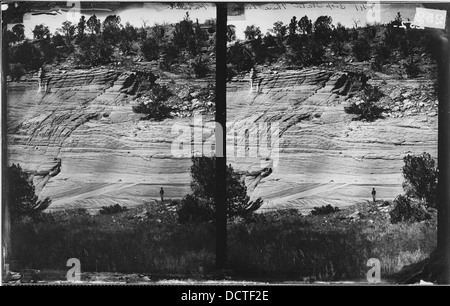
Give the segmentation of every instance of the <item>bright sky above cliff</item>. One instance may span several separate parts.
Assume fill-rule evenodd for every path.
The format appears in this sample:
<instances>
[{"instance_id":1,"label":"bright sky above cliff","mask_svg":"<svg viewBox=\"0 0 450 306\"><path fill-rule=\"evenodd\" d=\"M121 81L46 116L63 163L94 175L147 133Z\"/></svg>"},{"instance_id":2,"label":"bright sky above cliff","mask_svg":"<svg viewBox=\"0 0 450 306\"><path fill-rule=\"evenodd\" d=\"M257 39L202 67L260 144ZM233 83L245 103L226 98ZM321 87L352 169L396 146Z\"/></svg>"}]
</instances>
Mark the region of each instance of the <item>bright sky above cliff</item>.
<instances>
[{"instance_id":1,"label":"bright sky above cliff","mask_svg":"<svg viewBox=\"0 0 450 306\"><path fill-rule=\"evenodd\" d=\"M247 25L253 24L259 27L264 35L268 29L273 28L273 22L280 21L288 25L292 17L296 16L297 20L306 15L314 22L319 16L326 15L331 16L334 24L340 23L347 27L353 27L355 22L360 26L365 26L373 15L374 11L370 4L363 1L359 3L331 2L322 2L313 4L309 3L285 4L280 3L270 4L250 4L246 5L245 14L245 20L233 20L230 17L228 23L236 26L236 36L242 40L244 36L243 32ZM414 19L415 11L416 7L423 7L419 4L407 4L382 4L378 6L379 10L378 14L380 23L386 23L394 19L399 11L404 19Z\"/></svg>"},{"instance_id":2,"label":"bright sky above cliff","mask_svg":"<svg viewBox=\"0 0 450 306\"><path fill-rule=\"evenodd\" d=\"M129 22L133 25L139 27L144 24L152 26L156 23L174 23L180 21L188 11L192 20L198 19L201 23L208 19L215 18L216 13L215 4L197 3L193 5L181 4L177 7L173 8L163 3L141 3L124 4L115 11L108 10L104 8L96 8L94 3L92 8L83 8L80 13L76 13L74 8L67 12L67 7L55 7L55 15L34 15L28 12L24 16L25 35L31 38L34 26L42 23L49 27L52 34L60 27L63 21L68 20L77 23L81 15L85 15L87 19L94 14L102 20L109 15L118 14L121 18L122 24ZM314 21L321 15L331 16L335 25L338 21L348 27L352 27L356 22L363 27L366 23L368 14L374 13L370 5L363 1L359 3L332 2L283 4L285 3L246 4L245 20L235 20L230 17L228 23L236 25L236 34L238 38L243 39L246 26L253 24L261 28L263 34L273 27L273 22L280 21L287 25L292 17L296 16L298 21L304 14ZM415 7L421 7L419 3L411 4L394 4L381 4L379 14L381 23L389 22L394 19L397 12L401 12L404 19L414 19Z\"/></svg>"},{"instance_id":3,"label":"bright sky above cliff","mask_svg":"<svg viewBox=\"0 0 450 306\"><path fill-rule=\"evenodd\" d=\"M122 25L128 22L137 27L141 27L144 23L148 26L152 26L156 23L173 23L181 21L188 11L192 20L199 19L199 22L203 22L207 19L216 18L216 9L214 5L203 3L198 3L194 5L190 5L181 4L177 7L172 8L168 5L163 3L131 3L122 6L115 11L108 10L103 8L83 9L77 12L75 8L70 9L67 13L67 7L55 7L54 15L45 14L35 15L39 12L25 13L23 17L23 23L25 27L25 35L31 39L33 36L32 31L36 25L43 24L49 27L50 32L53 33L60 27L64 21L69 20L74 24L78 23L80 16L84 15L87 20L90 16L95 15L102 21L109 15L120 15Z\"/></svg>"}]
</instances>

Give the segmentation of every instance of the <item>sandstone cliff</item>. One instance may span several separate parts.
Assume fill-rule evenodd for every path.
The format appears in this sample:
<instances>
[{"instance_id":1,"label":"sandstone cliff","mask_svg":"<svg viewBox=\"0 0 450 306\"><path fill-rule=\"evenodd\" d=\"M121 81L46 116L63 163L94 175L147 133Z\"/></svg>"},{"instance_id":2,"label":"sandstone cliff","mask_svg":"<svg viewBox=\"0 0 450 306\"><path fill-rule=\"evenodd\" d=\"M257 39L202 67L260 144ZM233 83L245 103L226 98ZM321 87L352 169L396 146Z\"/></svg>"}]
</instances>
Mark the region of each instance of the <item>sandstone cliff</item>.
<instances>
[{"instance_id":1,"label":"sandstone cliff","mask_svg":"<svg viewBox=\"0 0 450 306\"><path fill-rule=\"evenodd\" d=\"M327 205L346 206L371 197L370 190L376 187L379 199L392 199L403 191L401 170L405 154L427 152L437 157L437 101L432 93L433 81L428 79L409 80L373 74L368 84L379 85L385 94L381 102L386 109L385 118L370 122L352 121L353 116L345 113L344 109L349 97L361 88L361 80L352 72L313 68L302 70L279 70L264 68L259 72L251 93L249 76L236 77L227 84L227 120L236 133L237 138L227 137L227 150L228 162L245 175L245 180L252 198L261 197L265 200L261 210L288 207L294 207L306 212L315 206ZM213 102L199 99L199 90L214 83L213 79L191 80L167 73L160 75L159 83L170 85L176 94L172 102L178 104L173 118L160 121L143 121L131 110L137 93L144 90L134 73L104 68L85 70L52 72L49 92L38 91L37 75L21 81L8 83L8 163L20 163L24 169L33 174L37 191L41 197L52 197L51 209L82 207L92 209L111 204L134 205L159 197L159 188L164 186L166 198L179 198L190 192L189 158L173 158L170 148L177 135L172 134L173 123L193 124L192 115L206 110ZM276 167L270 157L235 157L238 151L251 151L243 133L247 129L251 132L257 126L252 123L278 122L280 126L279 155ZM205 124L214 120L211 112L206 111ZM202 139L212 135L211 128Z\"/></svg>"},{"instance_id":2,"label":"sandstone cliff","mask_svg":"<svg viewBox=\"0 0 450 306\"><path fill-rule=\"evenodd\" d=\"M265 200L262 210L285 207L296 208L306 212L315 206L327 205L346 206L362 200L371 199L371 189L375 186L378 199L392 199L402 192L402 175L403 157L408 153L418 154L426 151L437 157L437 100L433 94L433 81L425 79L407 80L374 73L368 83L380 86L385 95L380 102L387 110L383 118L373 122L353 121L353 116L343 112L350 94L356 93L361 87L360 78L356 78L353 72L339 72L314 68L298 71L277 71L266 67L261 70L254 82L254 89L251 93L249 75L234 78L228 83L227 96L227 120L236 122L230 126L236 129L258 129L255 123L268 122L279 122L280 132L278 166L272 167L270 175L261 176L257 173L264 166L260 162L263 158L269 167L273 158L232 156L239 150L246 151L251 150L243 135L238 133L235 139L229 134L227 140L229 163L246 175L246 182L252 192L252 198L261 197ZM237 145L236 152L230 152L233 144Z\"/></svg>"},{"instance_id":3,"label":"sandstone cliff","mask_svg":"<svg viewBox=\"0 0 450 306\"><path fill-rule=\"evenodd\" d=\"M97 209L105 205L117 204L124 205L134 205L158 198L160 187L164 187L167 198L179 198L190 192L189 181L189 169L191 162L189 158L172 158L170 149L172 141L177 135L172 134L172 126L175 122L191 124L191 115L197 111L203 111L201 103L193 98L196 88L204 88L210 83L215 84L213 79L179 81L176 75L160 74L159 82L178 89L177 93L183 92L184 97L175 96L175 103L179 103L180 111L172 118L158 122L140 120L140 115L132 112L134 94L140 92L135 73L103 68L98 69L67 71L53 71L50 75L51 79L48 93L39 89L37 74L19 82L8 82L7 122L8 126L8 163L21 163L24 169L33 175L37 193L41 198L48 196L52 198L50 209L71 208L80 208ZM205 118L214 119L209 113Z\"/></svg>"}]
</instances>

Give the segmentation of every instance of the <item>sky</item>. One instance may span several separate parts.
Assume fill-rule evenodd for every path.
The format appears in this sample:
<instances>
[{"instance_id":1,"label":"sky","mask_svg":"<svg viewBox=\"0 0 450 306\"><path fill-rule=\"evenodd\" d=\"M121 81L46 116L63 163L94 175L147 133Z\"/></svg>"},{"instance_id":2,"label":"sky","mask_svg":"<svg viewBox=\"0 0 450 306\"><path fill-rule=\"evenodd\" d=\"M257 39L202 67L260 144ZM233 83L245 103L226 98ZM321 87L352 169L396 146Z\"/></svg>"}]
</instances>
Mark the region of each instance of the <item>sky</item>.
<instances>
[{"instance_id":1,"label":"sky","mask_svg":"<svg viewBox=\"0 0 450 306\"><path fill-rule=\"evenodd\" d=\"M386 23L394 19L399 11L404 19L414 19L415 11L415 7L423 7L419 4L386 4L370 5L365 2L358 3L330 2L295 4L284 4L280 3L266 4L247 4L245 11L245 20L234 20L229 16L228 24L232 24L236 26L236 35L238 39L244 39L244 31L247 25L255 25L259 27L264 35L267 30L273 28L273 22L280 21L288 25L292 17L296 16L297 20L306 15L314 22L320 16L324 15L331 16L335 25L339 22L347 27L353 27L356 21L359 26L364 26L374 20L380 23Z\"/></svg>"},{"instance_id":2,"label":"sky","mask_svg":"<svg viewBox=\"0 0 450 306\"><path fill-rule=\"evenodd\" d=\"M283 3L245 4L245 14L237 19L229 16L228 24L236 25L236 34L238 39L244 39L244 31L246 26L254 24L260 28L263 34L273 27L274 22L281 21L285 24L289 24L291 17L296 16L297 20L306 15L314 22L319 16L326 15L331 16L334 24L340 23L348 27L353 27L356 22L362 27L373 20L383 23L393 20L399 11L404 18L414 20L415 8L422 6L418 4L386 4L370 5L363 1L359 3L341 2L299 3L289 4ZM60 7L66 10L58 10L59 6L55 8L55 15L33 15L33 13L25 13L23 22L26 36L32 38L32 31L35 25L43 24L49 27L51 33L55 32L65 20L69 20L76 25L81 15L85 15L87 19L94 14L103 21L106 16L115 14L120 16L122 24L129 22L133 25L139 27L145 24L150 27L156 23L174 23L182 20L186 13L189 12L191 19L203 22L207 19L215 18L216 9L214 4L200 3L193 7L189 7L183 4L179 7L171 8L165 3L144 3L132 3L120 6L116 11L109 11L102 8L77 11L77 7L72 8L66 13L67 7Z\"/></svg>"},{"instance_id":3,"label":"sky","mask_svg":"<svg viewBox=\"0 0 450 306\"><path fill-rule=\"evenodd\" d=\"M200 24L207 19L215 18L216 14L216 9L214 5L205 3L198 4L192 7L188 7L185 5L171 9L167 4L161 3L133 3L120 7L115 11L110 11L103 8L95 9L83 9L80 11L76 6L66 12L68 7L55 7L55 15L34 15L36 12L25 13L23 17L23 24L25 28L25 36L29 38L33 37L32 31L36 25L43 24L48 27L52 34L60 27L64 21L68 20L75 24L77 24L82 14L88 19L94 14L102 21L109 15L119 15L124 26L127 21L134 26L139 27L144 25L151 26L157 23L161 24L165 22L170 23L175 23L181 21L187 12L189 12L190 18L195 21L198 17ZM12 28L13 25L9 25L8 29Z\"/></svg>"}]
</instances>

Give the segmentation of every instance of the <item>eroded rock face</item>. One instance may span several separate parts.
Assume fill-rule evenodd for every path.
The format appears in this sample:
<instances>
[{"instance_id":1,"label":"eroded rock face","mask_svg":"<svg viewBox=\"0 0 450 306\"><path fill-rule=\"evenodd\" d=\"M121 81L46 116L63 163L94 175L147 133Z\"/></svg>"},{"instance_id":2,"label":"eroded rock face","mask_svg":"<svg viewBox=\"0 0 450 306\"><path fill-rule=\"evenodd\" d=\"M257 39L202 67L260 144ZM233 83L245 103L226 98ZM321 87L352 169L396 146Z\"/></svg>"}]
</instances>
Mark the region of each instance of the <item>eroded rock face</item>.
<instances>
[{"instance_id":1,"label":"eroded rock face","mask_svg":"<svg viewBox=\"0 0 450 306\"><path fill-rule=\"evenodd\" d=\"M407 153L416 154L428 152L437 158L437 102L427 97L431 93L423 92L424 97L408 97L413 106L405 109L415 111L388 110L384 119L379 119L373 122L352 121L353 116L344 112L345 101L349 93L360 90L361 83L347 81L352 78L344 72L335 72L317 69L308 69L299 71L262 71L254 81L253 91L250 91L250 77L235 78L227 85L227 120L232 122L229 128L241 131L227 137L227 147L228 163L247 176L246 182L253 198L262 197L265 202L261 209L271 209L284 207L297 208L305 212L315 206L332 205L343 207L365 199L370 200L372 187L376 187L378 199L392 199L402 192L402 174L403 158ZM257 134L259 123L278 122L280 131L278 164L274 167L274 156L251 156L252 146L245 136L245 129ZM390 79L387 83L375 76L367 84L378 85L387 95L379 102L389 109L405 99L418 88L431 88L433 82L425 80L404 80ZM273 167L270 175L263 177L253 174L267 167ZM238 155L237 152L247 152L248 156Z\"/></svg>"},{"instance_id":2,"label":"eroded rock face","mask_svg":"<svg viewBox=\"0 0 450 306\"><path fill-rule=\"evenodd\" d=\"M177 117L157 122L140 120L140 115L132 112L132 96L136 91L134 73L121 73L103 68L93 70L52 73L48 92L39 90L37 76L24 82L8 82L8 163L20 163L23 169L34 175L36 190L41 198L49 196L53 199L50 209L79 208L97 209L103 206L115 204L132 205L159 198L159 187L164 187L166 199L179 198L190 192L189 168L191 163L190 158L174 158L171 153L171 143L179 134L172 134L173 123L184 123L189 126L191 119ZM206 116L204 120L213 120L212 116Z\"/></svg>"},{"instance_id":3,"label":"eroded rock face","mask_svg":"<svg viewBox=\"0 0 450 306\"><path fill-rule=\"evenodd\" d=\"M227 136L227 162L243 174L252 198L261 197L265 200L261 210L294 207L306 212L315 206L327 205L346 206L365 199L371 200L371 189L375 186L378 199L392 199L402 192L402 170L404 154L428 152L437 157L437 102L426 89L432 87L432 81L390 79L386 82L374 76L367 84L378 85L386 95L380 103L388 109L385 118L370 122L352 121L353 116L344 112L348 95L357 92L362 84L360 77L344 72L336 72L312 68L299 71L259 71L250 93L250 79L246 77L235 78L227 85L227 110L228 132L233 128L237 137ZM49 92L39 91L37 76L24 81L8 83L8 163L20 163L23 169L33 174L36 190L42 198L48 196L52 198L50 209L79 208L97 209L103 206L117 204L128 206L159 198L159 187L164 187L166 198L180 198L190 192L189 157L173 157L171 150L172 142L180 135L171 131L174 124L193 125L192 113L206 108L211 102L202 102L197 90L190 90L193 81L177 80L175 76L167 75L158 79L161 84L175 83L177 97L172 100L180 106L174 118L161 121L141 121L139 115L132 112L133 100L141 87L136 86L136 76L130 72L120 72L102 68L93 70L52 73ZM274 139L263 139L266 134L273 134L269 123L278 123L280 135L278 157L269 151L256 157L254 148ZM254 133L259 139L257 146L246 140L246 135ZM202 141L213 135L213 124L203 135ZM203 116L204 123L212 123L213 115ZM202 96L207 99L211 93L206 93ZM203 80L205 84L215 80Z\"/></svg>"}]
</instances>

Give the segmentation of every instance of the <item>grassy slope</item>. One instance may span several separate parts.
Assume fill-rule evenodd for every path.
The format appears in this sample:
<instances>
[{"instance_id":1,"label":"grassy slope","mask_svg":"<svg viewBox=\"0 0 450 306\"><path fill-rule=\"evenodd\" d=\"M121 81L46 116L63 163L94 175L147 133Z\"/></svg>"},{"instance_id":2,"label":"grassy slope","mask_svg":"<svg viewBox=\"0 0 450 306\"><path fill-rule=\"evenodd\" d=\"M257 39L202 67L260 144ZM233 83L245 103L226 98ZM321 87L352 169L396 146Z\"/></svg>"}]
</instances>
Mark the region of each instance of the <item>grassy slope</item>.
<instances>
[{"instance_id":1,"label":"grassy slope","mask_svg":"<svg viewBox=\"0 0 450 306\"><path fill-rule=\"evenodd\" d=\"M303 216L293 211L284 211L256 216L251 220L234 220L229 222L228 231L229 261L230 275L233 279L288 280L343 280L348 279L365 281L368 269L366 263L369 258L379 258L382 264L381 277L386 280L404 265L422 260L434 249L436 242L436 218L422 223L391 225L385 212L380 211L377 206L366 202L326 216ZM210 223L196 224L177 224L175 208L159 203L155 203L114 215L89 215L83 212L47 215L46 221L34 222L24 220L13 227L14 261L12 269L17 271L24 268L65 270L66 261L73 257L80 259L83 272L143 273L153 276L206 279L214 276L215 233L214 225ZM360 214L356 221L347 217L357 210Z\"/></svg>"}]
</instances>

